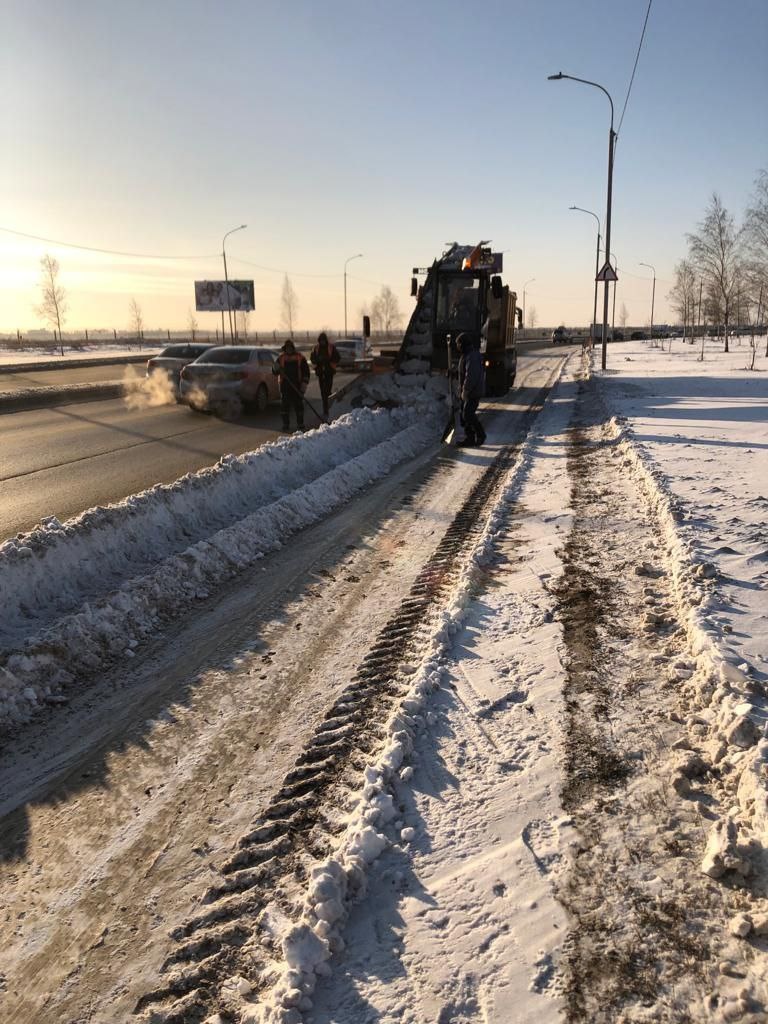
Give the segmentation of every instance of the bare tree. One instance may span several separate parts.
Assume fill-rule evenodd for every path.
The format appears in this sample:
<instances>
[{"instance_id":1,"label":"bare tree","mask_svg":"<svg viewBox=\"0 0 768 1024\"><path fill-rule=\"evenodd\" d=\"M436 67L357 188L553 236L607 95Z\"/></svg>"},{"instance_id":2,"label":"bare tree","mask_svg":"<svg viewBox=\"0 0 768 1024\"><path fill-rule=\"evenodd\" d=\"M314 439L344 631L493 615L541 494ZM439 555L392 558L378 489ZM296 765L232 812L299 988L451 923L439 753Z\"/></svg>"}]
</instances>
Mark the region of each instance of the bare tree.
<instances>
[{"instance_id":1,"label":"bare tree","mask_svg":"<svg viewBox=\"0 0 768 1024\"><path fill-rule=\"evenodd\" d=\"M388 334L400 327L402 316L397 298L389 286L383 285L379 294L371 304L371 320L377 329Z\"/></svg>"},{"instance_id":2,"label":"bare tree","mask_svg":"<svg viewBox=\"0 0 768 1024\"><path fill-rule=\"evenodd\" d=\"M531 328L535 328L537 323L537 312L535 306L531 306L528 316L528 326Z\"/></svg>"},{"instance_id":3,"label":"bare tree","mask_svg":"<svg viewBox=\"0 0 768 1024\"><path fill-rule=\"evenodd\" d=\"M741 255L741 233L736 229L732 215L727 212L718 193L714 192L698 232L687 235L691 261L703 278L711 309L719 314L724 328L725 352L729 352L728 339L728 329L735 299L740 271Z\"/></svg>"},{"instance_id":4,"label":"bare tree","mask_svg":"<svg viewBox=\"0 0 768 1024\"><path fill-rule=\"evenodd\" d=\"M619 319L622 329L626 328L627 320L628 322L629 313L625 303L622 302L619 313Z\"/></svg>"},{"instance_id":5,"label":"bare tree","mask_svg":"<svg viewBox=\"0 0 768 1024\"><path fill-rule=\"evenodd\" d=\"M188 311L188 317L187 324L193 343L195 340L198 327L198 321L195 316L194 311L190 308Z\"/></svg>"},{"instance_id":6,"label":"bare tree","mask_svg":"<svg viewBox=\"0 0 768 1024\"><path fill-rule=\"evenodd\" d=\"M248 333L250 310L242 310L235 313L236 319L236 325L238 334L242 334L243 337L247 342L248 338Z\"/></svg>"},{"instance_id":7,"label":"bare tree","mask_svg":"<svg viewBox=\"0 0 768 1024\"><path fill-rule=\"evenodd\" d=\"M68 307L66 293L58 280L60 269L58 261L47 252L40 261L41 269L40 285L42 297L41 304L34 309L52 327L55 337L57 330L61 355L64 355L62 335L62 327Z\"/></svg>"},{"instance_id":8,"label":"bare tree","mask_svg":"<svg viewBox=\"0 0 768 1024\"><path fill-rule=\"evenodd\" d=\"M139 348L141 348L144 326L143 316L141 308L135 297L132 297L130 304L130 328L135 334Z\"/></svg>"},{"instance_id":9,"label":"bare tree","mask_svg":"<svg viewBox=\"0 0 768 1024\"><path fill-rule=\"evenodd\" d=\"M693 326L698 287L698 278L694 267L690 260L682 259L677 264L675 268L675 282L672 289L666 294L672 309L683 322L683 339L685 340L689 324L691 325L691 340L693 340Z\"/></svg>"},{"instance_id":10,"label":"bare tree","mask_svg":"<svg viewBox=\"0 0 768 1024\"><path fill-rule=\"evenodd\" d=\"M298 298L287 274L285 274L281 296L281 324L288 332L292 339L298 311Z\"/></svg>"},{"instance_id":11,"label":"bare tree","mask_svg":"<svg viewBox=\"0 0 768 1024\"><path fill-rule=\"evenodd\" d=\"M745 240L750 257L768 271L768 172L764 169L759 171L755 184L755 189L751 199L751 203L746 212L744 228Z\"/></svg>"}]
</instances>

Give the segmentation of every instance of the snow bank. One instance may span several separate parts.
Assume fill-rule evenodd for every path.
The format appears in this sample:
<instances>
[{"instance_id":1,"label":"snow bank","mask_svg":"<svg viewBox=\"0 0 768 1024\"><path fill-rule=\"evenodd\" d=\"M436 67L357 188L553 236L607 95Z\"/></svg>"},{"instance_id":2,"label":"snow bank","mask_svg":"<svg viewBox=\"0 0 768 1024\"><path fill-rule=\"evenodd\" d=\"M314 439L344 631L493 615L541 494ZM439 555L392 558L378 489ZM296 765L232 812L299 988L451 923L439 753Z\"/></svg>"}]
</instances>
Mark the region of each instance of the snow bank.
<instances>
[{"instance_id":1,"label":"snow bank","mask_svg":"<svg viewBox=\"0 0 768 1024\"><path fill-rule=\"evenodd\" d=\"M444 401L447 397L447 379L443 376L429 374L429 362L411 360L412 365L408 373L391 372L360 377L345 395L344 404L354 407L372 407L378 405L389 407L399 406L404 403L411 405L415 402L429 407L436 401Z\"/></svg>"},{"instance_id":2,"label":"snow bank","mask_svg":"<svg viewBox=\"0 0 768 1024\"><path fill-rule=\"evenodd\" d=\"M516 500L541 437L548 435L554 390L546 408L510 470L487 517L483 532L468 554L467 561L434 626L427 649L398 707L393 711L386 725L386 740L376 758L365 768L365 780L335 852L312 868L301 918L282 937L283 968L258 1007L246 1002L241 1007L243 1024L300 1024L313 1006L312 998L319 978L331 974L330 958L345 948L342 933L351 903L365 895L367 868L393 840L406 844L412 839L412 829L400 829L393 799L393 780L397 775L404 783L411 778L412 770L402 765L412 750L416 734L423 725L428 696L439 687L446 672L445 661L456 635L461 629L484 566L498 553L493 550L509 504Z\"/></svg>"},{"instance_id":3,"label":"snow bank","mask_svg":"<svg viewBox=\"0 0 768 1024\"><path fill-rule=\"evenodd\" d=\"M111 506L93 509L63 524L51 516L38 529L0 546L0 603L5 610L0 629L0 724L28 719L37 705L80 677L86 676L120 657L132 657L136 647L166 619L177 616L182 609L281 544L286 537L323 517L398 463L434 441L442 422L433 405L416 404L390 410L357 410L316 431L284 438L241 456L224 456L216 466L184 477L170 485L159 485Z\"/></svg>"},{"instance_id":4,"label":"snow bank","mask_svg":"<svg viewBox=\"0 0 768 1024\"><path fill-rule=\"evenodd\" d=\"M633 474L655 512L663 534L680 621L685 630L696 667L680 671L678 681L688 701L686 723L693 749L698 748L707 762L722 768L734 805L726 817L712 826L701 869L716 878L732 863L746 864L743 854L751 842L768 849L768 741L765 737L768 706L758 667L748 663L728 635L732 627L725 621L732 610L723 589L726 572L706 545L710 538L697 517L702 515L700 492L694 491L688 501L678 494L691 471L681 455L660 454L657 446L644 447L635 433L641 429L617 414L611 422L628 470ZM690 448L685 435L671 432L693 414L708 430L724 430L717 404L728 402L733 422L748 424L741 431L741 445L713 434L712 446L720 444L727 467L717 466L717 471L738 478L740 451L751 453L750 444L761 447L751 425L756 418L749 389L738 406L738 381L733 380L735 365L698 367L696 381L685 381L685 361L690 362L692 353L680 351L681 368L665 368L675 382L674 399L681 410L665 411L663 425L654 418L651 435L665 431L664 440ZM740 594L740 628L753 636L753 656L759 661L758 616L751 615ZM727 534L735 510L729 506L715 512L714 529ZM604 388L609 406L622 405L622 380L612 380ZM748 526L755 538L762 534L762 549L766 538L758 516ZM658 404L670 398L660 387L658 398L649 382L650 397ZM747 581L743 585L750 600L760 592ZM636 352L633 360L649 360L654 353ZM663 472L656 462L666 457L668 473ZM728 557L736 552L727 545L719 549ZM745 514L750 501L743 500L738 511ZM724 538L718 533L715 539L722 544Z\"/></svg>"}]
</instances>

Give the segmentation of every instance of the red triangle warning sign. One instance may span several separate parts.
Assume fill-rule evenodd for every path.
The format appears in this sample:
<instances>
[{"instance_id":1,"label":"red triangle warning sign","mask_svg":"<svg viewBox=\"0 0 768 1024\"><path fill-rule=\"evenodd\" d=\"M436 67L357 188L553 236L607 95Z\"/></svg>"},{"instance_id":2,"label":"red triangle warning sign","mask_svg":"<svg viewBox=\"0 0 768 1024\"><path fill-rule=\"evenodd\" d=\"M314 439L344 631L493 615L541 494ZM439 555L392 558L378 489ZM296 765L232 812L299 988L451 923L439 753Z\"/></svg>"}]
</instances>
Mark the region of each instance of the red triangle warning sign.
<instances>
[{"instance_id":1,"label":"red triangle warning sign","mask_svg":"<svg viewBox=\"0 0 768 1024\"><path fill-rule=\"evenodd\" d=\"M618 277L615 271L609 262L606 262L597 274L596 281L602 281L617 282Z\"/></svg>"}]
</instances>

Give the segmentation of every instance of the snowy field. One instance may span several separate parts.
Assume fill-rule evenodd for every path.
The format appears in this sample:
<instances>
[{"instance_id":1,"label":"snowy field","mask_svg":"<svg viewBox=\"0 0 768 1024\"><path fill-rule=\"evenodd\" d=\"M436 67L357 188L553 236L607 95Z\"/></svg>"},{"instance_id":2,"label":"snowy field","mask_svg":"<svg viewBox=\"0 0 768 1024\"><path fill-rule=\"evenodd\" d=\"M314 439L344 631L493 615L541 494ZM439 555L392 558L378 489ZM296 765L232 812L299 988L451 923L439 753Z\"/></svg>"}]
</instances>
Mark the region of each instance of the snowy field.
<instances>
[{"instance_id":1,"label":"snowy field","mask_svg":"<svg viewBox=\"0 0 768 1024\"><path fill-rule=\"evenodd\" d=\"M719 648L733 666L746 661L749 674L764 685L768 683L768 611L766 593L768 577L768 359L760 339L754 372L749 370L751 354L747 340L731 341L732 352L724 355L721 342L707 341L704 361L700 361L700 342L692 347L673 340L671 354L636 341L610 353L622 357L601 381L608 403L626 423L639 460L658 480L659 487L684 509L685 521L677 529L691 556L718 577L719 607L709 606L710 628Z\"/></svg>"},{"instance_id":2,"label":"snowy field","mask_svg":"<svg viewBox=\"0 0 768 1024\"><path fill-rule=\"evenodd\" d=\"M141 355L146 352L147 356L163 347L163 343L146 343L140 350L137 346L108 346L88 345L81 348L65 348L63 357L59 349L26 347L20 350L0 348L0 372L4 365L29 364L32 369L35 363L47 364L52 363L60 363L64 365L69 361L87 359L103 359L107 361L113 358Z\"/></svg>"}]
</instances>

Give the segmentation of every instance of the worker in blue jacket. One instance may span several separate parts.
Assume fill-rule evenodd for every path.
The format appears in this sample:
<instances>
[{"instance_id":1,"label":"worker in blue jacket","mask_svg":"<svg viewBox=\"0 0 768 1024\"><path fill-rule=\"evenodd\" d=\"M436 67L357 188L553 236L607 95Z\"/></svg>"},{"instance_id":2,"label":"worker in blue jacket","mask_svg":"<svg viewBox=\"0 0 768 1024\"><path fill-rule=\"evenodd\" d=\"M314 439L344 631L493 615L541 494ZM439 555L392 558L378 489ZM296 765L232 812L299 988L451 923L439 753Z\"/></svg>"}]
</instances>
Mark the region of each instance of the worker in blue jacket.
<instances>
[{"instance_id":1,"label":"worker in blue jacket","mask_svg":"<svg viewBox=\"0 0 768 1024\"><path fill-rule=\"evenodd\" d=\"M456 343L460 356L458 370L462 420L465 430L465 438L457 443L461 446L480 446L486 441L486 433L477 415L478 403L485 393L485 375L482 355L470 335L464 333L459 335Z\"/></svg>"}]
</instances>

